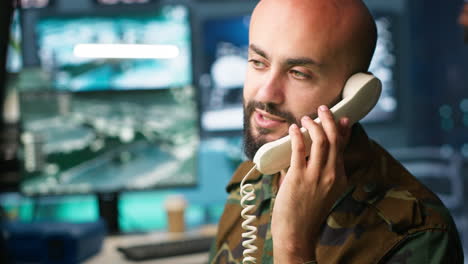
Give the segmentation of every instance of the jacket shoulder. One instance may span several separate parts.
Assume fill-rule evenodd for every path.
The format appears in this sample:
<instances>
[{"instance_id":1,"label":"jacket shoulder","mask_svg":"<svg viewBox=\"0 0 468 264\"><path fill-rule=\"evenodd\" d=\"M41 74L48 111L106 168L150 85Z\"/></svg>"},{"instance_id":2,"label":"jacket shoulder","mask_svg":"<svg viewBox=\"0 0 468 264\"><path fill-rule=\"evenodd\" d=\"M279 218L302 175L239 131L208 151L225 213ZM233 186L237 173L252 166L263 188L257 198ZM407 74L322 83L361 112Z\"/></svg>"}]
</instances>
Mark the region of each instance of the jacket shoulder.
<instances>
[{"instance_id":1,"label":"jacket shoulder","mask_svg":"<svg viewBox=\"0 0 468 264\"><path fill-rule=\"evenodd\" d=\"M457 231L449 212L437 196L421 183L396 160L382 148L376 144L372 144L372 151L368 152L369 163L363 170L356 170L356 174L351 176L355 179L353 191L334 207L325 224L319 241L318 258L327 263L378 263L416 234L423 234L427 232L440 232L454 241L459 241Z\"/></svg>"},{"instance_id":2,"label":"jacket shoulder","mask_svg":"<svg viewBox=\"0 0 468 264\"><path fill-rule=\"evenodd\" d=\"M255 165L253 162L249 161L243 161L238 167L234 173L231 179L227 185L226 190L228 193L232 191L235 187L239 186L241 182L246 175ZM257 181L261 178L262 174L256 170L249 177L247 181L248 182Z\"/></svg>"}]
</instances>

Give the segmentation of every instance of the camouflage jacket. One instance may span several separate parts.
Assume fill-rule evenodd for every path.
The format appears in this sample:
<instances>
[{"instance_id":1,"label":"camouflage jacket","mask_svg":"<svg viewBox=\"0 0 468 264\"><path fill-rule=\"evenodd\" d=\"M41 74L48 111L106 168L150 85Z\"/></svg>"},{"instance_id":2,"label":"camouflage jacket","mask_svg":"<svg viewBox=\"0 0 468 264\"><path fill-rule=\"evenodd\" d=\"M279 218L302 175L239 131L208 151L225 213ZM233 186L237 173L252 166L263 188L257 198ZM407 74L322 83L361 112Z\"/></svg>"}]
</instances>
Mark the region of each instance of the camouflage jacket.
<instances>
[{"instance_id":1,"label":"camouflage jacket","mask_svg":"<svg viewBox=\"0 0 468 264\"><path fill-rule=\"evenodd\" d=\"M317 262L329 264L336 263L409 263L413 264L448 263L463 263L463 253L456 228L448 211L437 197L410 174L405 168L378 145L369 139L358 123L353 129L351 140L345 151L345 168L350 185L348 190L334 205L321 230L321 234L317 245L311 245L311 251L315 247ZM229 194L224 211L219 223L217 237L210 254L210 263L242 263L243 250L241 235L244 231L241 226L243 220L240 216L241 211L239 189L240 181L254 164L250 162L245 162L240 165L227 187ZM273 244L270 227L271 214L278 188L278 175L262 175L258 173L250 177L250 182L254 184L256 195L254 214L257 218L254 224L258 230L256 244L258 248L254 255L259 263L273 263Z\"/></svg>"}]
</instances>

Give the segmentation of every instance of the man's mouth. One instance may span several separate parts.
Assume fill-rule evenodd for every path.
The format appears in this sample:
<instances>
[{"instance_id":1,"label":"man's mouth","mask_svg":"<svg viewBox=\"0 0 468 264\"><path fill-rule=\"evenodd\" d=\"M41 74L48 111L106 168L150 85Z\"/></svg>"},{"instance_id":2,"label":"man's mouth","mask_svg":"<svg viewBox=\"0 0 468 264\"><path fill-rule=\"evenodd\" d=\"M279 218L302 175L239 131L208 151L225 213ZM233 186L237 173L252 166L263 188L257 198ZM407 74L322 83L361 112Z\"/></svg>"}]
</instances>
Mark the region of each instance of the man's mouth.
<instances>
[{"instance_id":1,"label":"man's mouth","mask_svg":"<svg viewBox=\"0 0 468 264\"><path fill-rule=\"evenodd\" d=\"M253 114L254 121L257 127L268 129L273 129L278 127L286 123L286 120L282 118L268 113L268 112L256 108Z\"/></svg>"}]
</instances>

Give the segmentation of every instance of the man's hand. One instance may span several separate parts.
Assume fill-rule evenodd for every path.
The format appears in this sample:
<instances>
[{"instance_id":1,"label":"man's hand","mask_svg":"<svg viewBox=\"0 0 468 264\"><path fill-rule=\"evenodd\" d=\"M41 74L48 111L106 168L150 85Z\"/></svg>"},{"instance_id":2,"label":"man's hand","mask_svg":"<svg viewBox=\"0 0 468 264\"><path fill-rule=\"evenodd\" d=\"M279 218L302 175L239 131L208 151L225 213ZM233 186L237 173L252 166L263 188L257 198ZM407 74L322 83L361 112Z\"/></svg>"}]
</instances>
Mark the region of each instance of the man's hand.
<instances>
[{"instance_id":1,"label":"man's hand","mask_svg":"<svg viewBox=\"0 0 468 264\"><path fill-rule=\"evenodd\" d=\"M302 263L315 258L315 246L321 226L334 203L345 190L347 186L347 179L344 169L343 151L349 139L350 129L348 118L343 118L336 124L329 109L324 105L318 108L318 115L321 121L322 125L316 123L309 117L302 118L301 123L309 132L312 143L310 157L306 158L304 141L299 129L295 124L291 125L289 132L291 139L292 150L291 165L286 174L281 176L280 185L273 210L272 221L272 231L275 263Z\"/></svg>"}]
</instances>

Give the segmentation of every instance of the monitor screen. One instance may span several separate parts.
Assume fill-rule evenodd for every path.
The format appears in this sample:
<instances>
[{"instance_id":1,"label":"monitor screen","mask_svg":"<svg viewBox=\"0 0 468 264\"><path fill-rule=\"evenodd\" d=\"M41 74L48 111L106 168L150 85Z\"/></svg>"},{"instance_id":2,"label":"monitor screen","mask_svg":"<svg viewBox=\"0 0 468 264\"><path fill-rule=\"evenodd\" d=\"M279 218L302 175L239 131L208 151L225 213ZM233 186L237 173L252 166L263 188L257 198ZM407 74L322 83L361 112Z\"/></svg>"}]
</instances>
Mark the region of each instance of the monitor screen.
<instances>
[{"instance_id":1,"label":"monitor screen","mask_svg":"<svg viewBox=\"0 0 468 264\"><path fill-rule=\"evenodd\" d=\"M209 132L216 131L239 131L243 129L242 91L247 63L249 16L239 16L210 19L203 24L203 33L205 61L204 73L200 79L200 85L203 90L202 96L203 106L201 118L202 129ZM382 94L376 106L361 122L366 123L372 123L389 121L395 117L398 105L396 92L397 86L396 66L398 58L396 52L396 37L395 17L385 14L375 15L378 32L378 39L375 53L369 70L377 76L383 83Z\"/></svg>"},{"instance_id":2,"label":"monitor screen","mask_svg":"<svg viewBox=\"0 0 468 264\"><path fill-rule=\"evenodd\" d=\"M32 195L108 192L187 186L192 186L196 183L198 134L198 108L194 88L190 83L190 35L186 7L173 5L161 7L156 17L132 15L101 18L91 15L80 18L53 18L41 19L37 27L48 32L45 37L38 34L41 57L51 52L57 72L51 75L44 57L40 68L26 68L21 71L18 86L22 128L21 141L22 145L23 177L21 189L25 194ZM127 32L134 32L135 41L145 38L144 43L163 43L180 46L180 55L175 59L161 61L157 59L105 59L93 60L74 58L71 52L73 45L95 39L97 31L110 38L112 32L120 32L127 37ZM85 21L93 21L99 26L86 28ZM58 41L57 37L62 35L62 41ZM68 76L61 80L61 75Z\"/></svg>"},{"instance_id":3,"label":"monitor screen","mask_svg":"<svg viewBox=\"0 0 468 264\"><path fill-rule=\"evenodd\" d=\"M189 16L187 8L180 5L171 5L152 12L108 15L97 15L93 14L80 16L48 16L40 18L37 22L35 30L37 38L38 54L41 66L51 75L52 82L54 89L69 91L116 90L151 89L192 84L191 57L191 36Z\"/></svg>"},{"instance_id":4,"label":"monitor screen","mask_svg":"<svg viewBox=\"0 0 468 264\"><path fill-rule=\"evenodd\" d=\"M201 78L200 83L203 90L202 96L203 106L203 113L201 117L201 124L204 131L218 131L241 130L243 126L242 113L242 91L247 63L248 45L248 31L250 20L250 16L237 16L235 17L225 17L206 20L203 25L203 32L205 63L204 72Z\"/></svg>"}]
</instances>

